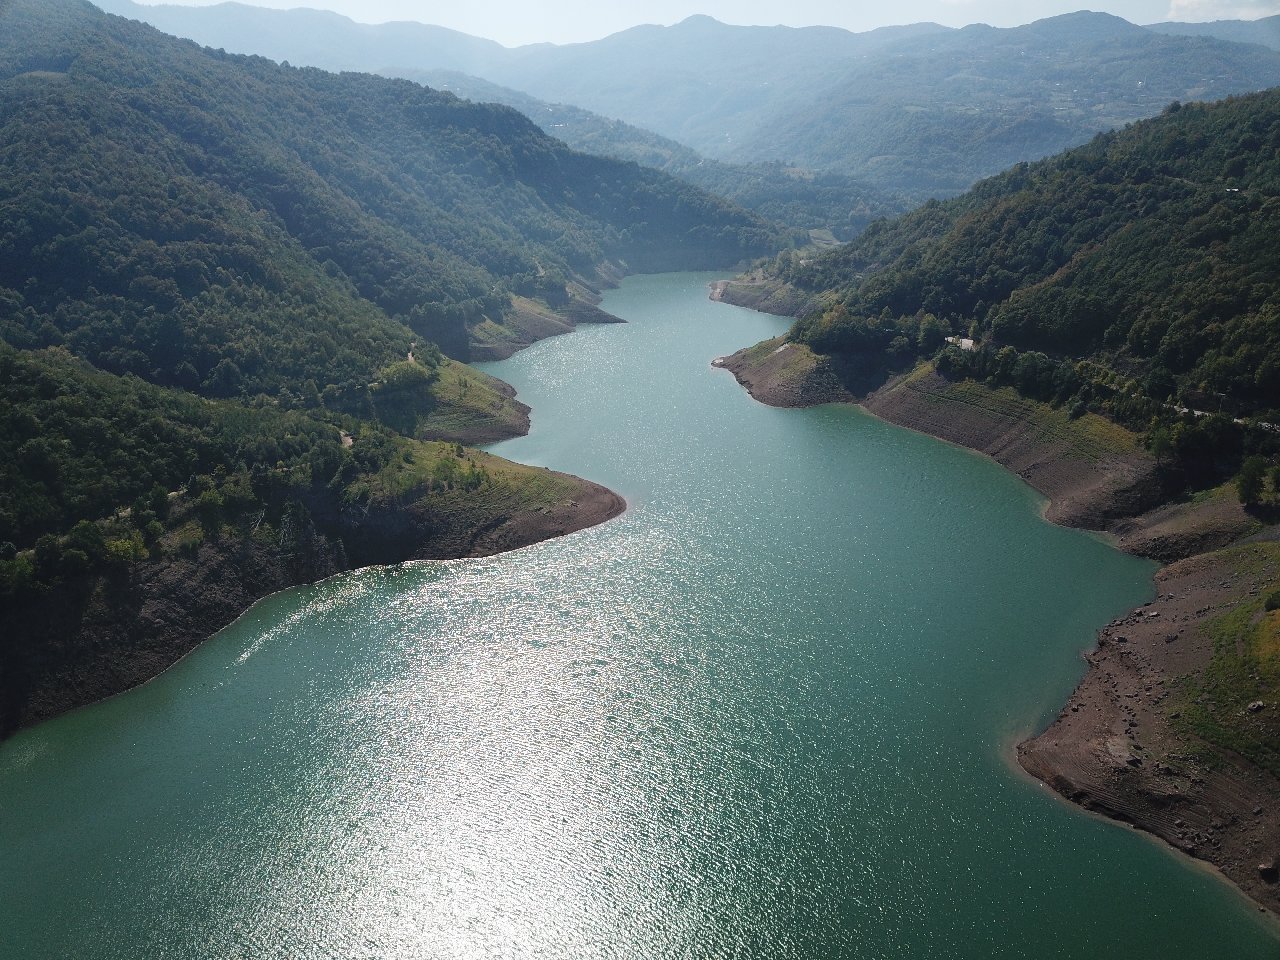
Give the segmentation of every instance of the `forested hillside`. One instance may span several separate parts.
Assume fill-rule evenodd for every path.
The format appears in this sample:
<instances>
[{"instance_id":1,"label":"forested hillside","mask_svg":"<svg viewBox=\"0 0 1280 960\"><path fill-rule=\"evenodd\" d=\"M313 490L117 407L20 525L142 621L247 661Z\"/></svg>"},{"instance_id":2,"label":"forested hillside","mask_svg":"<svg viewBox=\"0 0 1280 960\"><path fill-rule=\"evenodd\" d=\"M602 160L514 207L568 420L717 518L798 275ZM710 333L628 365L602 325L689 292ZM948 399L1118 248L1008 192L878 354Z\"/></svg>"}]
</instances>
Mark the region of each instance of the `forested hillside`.
<instances>
[{"instance_id":1,"label":"forested hillside","mask_svg":"<svg viewBox=\"0 0 1280 960\"><path fill-rule=\"evenodd\" d=\"M105 518L157 484L169 491L216 462L273 468L291 458L238 437L219 446L216 412L191 395L249 401L259 410L232 417L262 436L337 435L337 427L267 416L262 410L308 409L314 419L342 415L391 424L411 435L439 398L444 360L435 344L465 358L473 330L502 324L518 294L556 308L607 270L726 264L773 244L779 235L757 218L660 173L572 152L508 108L471 104L405 81L303 70L202 50L74 0L19 0L4 7L0 39L0 338L23 351L41 350L42 387L7 396L0 539L22 547L78 521ZM448 376L458 394L501 407L506 398L457 364ZM120 423L153 424L154 429L92 428L109 409ZM317 478L327 482L337 465L328 447ZM61 413L38 405L54 395L70 404ZM119 379L89 378L77 359ZM14 353L5 360L12 372L33 363ZM164 435L163 454L139 438ZM148 392L140 381L188 393Z\"/></svg>"},{"instance_id":2,"label":"forested hillside","mask_svg":"<svg viewBox=\"0 0 1280 960\"><path fill-rule=\"evenodd\" d=\"M1207 33L1179 36L1140 27L1107 14L1080 12L1005 30L976 25L957 30L926 23L855 34L826 26L808 28L733 26L700 15L670 26L639 26L590 43L502 48L423 24L362 25L323 18L323 30L310 29L320 16L314 11L267 11L232 5L203 8L137 6L126 0L103 0L107 5L206 43L317 66L353 65L376 71L455 69L550 102L575 105L674 139L712 158L738 163L779 162L783 167L840 173L867 187L916 200L952 195L1016 162L1038 159L1086 141L1095 133L1154 115L1172 100L1213 99L1280 85L1280 53L1261 46L1270 28L1266 22L1238 24L1227 41Z\"/></svg>"},{"instance_id":3,"label":"forested hillside","mask_svg":"<svg viewBox=\"0 0 1280 960\"><path fill-rule=\"evenodd\" d=\"M566 281L595 279L598 266L613 260L635 269L724 264L776 245L779 235L757 218L669 177L629 165L575 154L511 109L469 103L406 82L281 67L263 60L220 56L77 3L11 4L0 41L0 114L4 124L0 178L6 197L0 284L22 325L6 324L6 336L28 347L65 341L104 368L232 396L280 386L268 378L304 373L324 386L368 379L355 354L376 365L404 352L413 334L465 359L469 329L483 319L501 320L514 293L564 302ZM373 345L351 350L357 328ZM295 339L304 330L319 340L302 348ZM185 345L160 328L177 324ZM264 373L268 338L274 374ZM325 355L327 370L308 369Z\"/></svg>"},{"instance_id":4,"label":"forested hillside","mask_svg":"<svg viewBox=\"0 0 1280 960\"><path fill-rule=\"evenodd\" d=\"M977 349L946 348L937 362L944 373L1015 386L1028 396L1104 413L1141 430L1178 419L1180 407L1217 414L1174 432L1184 445L1174 452L1208 480L1238 466L1248 443L1233 419L1280 423L1280 191L1280 90L1209 104L1172 105L1160 116L1036 164L1021 165L952 200L927 204L902 219L875 224L853 243L808 261L784 253L754 278L766 289L784 288L816 305L797 321L790 338L862 371L899 371L938 352L947 336L976 339ZM1251 436L1260 442L1271 436L1265 427ZM1166 435L1158 453L1169 455Z\"/></svg>"},{"instance_id":5,"label":"forested hillside","mask_svg":"<svg viewBox=\"0 0 1280 960\"><path fill-rule=\"evenodd\" d=\"M724 265L776 249L784 234L752 213L657 171L575 152L508 107L472 104L407 81L292 67L206 50L75 0L11 0L0 5L0 589L12 626L0 651L0 730L147 678L266 592L362 563L494 551L601 521L622 509L620 498L586 481L515 465L462 447L519 433L524 412L508 388L461 363L476 349L488 357L592 317L594 289L625 271Z\"/></svg>"},{"instance_id":6,"label":"forested hillside","mask_svg":"<svg viewBox=\"0 0 1280 960\"><path fill-rule=\"evenodd\" d=\"M0 343L0 395L5 413L0 421L0 532L5 539L27 546L48 535L65 532L78 523L121 516L127 519L117 530L119 537L139 548L162 532L169 506L169 491L183 488L192 476L231 475L246 505L268 497L265 484L286 490L302 477L327 483L345 470L349 479L362 472L381 470L395 453L390 431L369 427L358 447L345 451L339 425L314 414L271 407L253 408L226 401L210 402L186 392L156 387L133 377L123 378L104 373L62 351L19 351ZM36 556L49 575L48 556ZM251 483L248 464L255 467Z\"/></svg>"}]
</instances>

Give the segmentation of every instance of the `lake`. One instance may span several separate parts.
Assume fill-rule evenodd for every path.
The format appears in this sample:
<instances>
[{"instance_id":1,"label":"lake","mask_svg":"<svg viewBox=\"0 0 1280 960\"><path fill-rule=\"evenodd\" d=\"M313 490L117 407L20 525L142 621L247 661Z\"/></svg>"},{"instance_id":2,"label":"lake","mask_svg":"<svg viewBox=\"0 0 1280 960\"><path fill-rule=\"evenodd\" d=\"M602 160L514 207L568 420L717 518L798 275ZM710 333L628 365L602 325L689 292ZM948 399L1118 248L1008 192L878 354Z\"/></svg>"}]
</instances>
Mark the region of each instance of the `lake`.
<instances>
[{"instance_id":1,"label":"lake","mask_svg":"<svg viewBox=\"0 0 1280 960\"><path fill-rule=\"evenodd\" d=\"M484 368L514 384L534 412L530 435L491 448L509 458L584 475L625 495L629 512L606 525L499 557L364 570L268 598L156 681L128 694L40 725L0 745L0 955L16 958L346 958L595 957L892 958L1276 958L1280 943L1247 902L1217 878L1132 831L1083 815L1016 771L1012 744L1053 717L1079 678L1096 628L1152 595L1151 564L1120 554L1095 537L1044 523L1038 495L990 461L840 406L784 411L759 405L710 360L786 329L785 321L707 300L705 273L631 277L602 304L628 324L586 327Z\"/></svg>"}]
</instances>

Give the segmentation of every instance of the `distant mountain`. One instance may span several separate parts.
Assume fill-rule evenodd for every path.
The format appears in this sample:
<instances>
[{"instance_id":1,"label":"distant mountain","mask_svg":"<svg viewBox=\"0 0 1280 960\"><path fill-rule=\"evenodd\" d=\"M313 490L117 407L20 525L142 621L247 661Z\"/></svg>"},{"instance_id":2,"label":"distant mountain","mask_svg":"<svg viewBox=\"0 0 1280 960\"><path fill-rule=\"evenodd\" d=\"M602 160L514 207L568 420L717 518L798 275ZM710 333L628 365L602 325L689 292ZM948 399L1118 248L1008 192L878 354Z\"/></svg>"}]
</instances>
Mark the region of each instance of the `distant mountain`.
<instances>
[{"instance_id":1,"label":"distant mountain","mask_svg":"<svg viewBox=\"0 0 1280 960\"><path fill-rule=\"evenodd\" d=\"M325 67L392 71L442 69L461 71L550 102L570 104L656 132L714 158L741 163L766 162L843 174L877 189L917 198L953 194L1017 161L1036 159L1088 140L1094 133L1153 115L1173 100L1213 99L1280 85L1280 52L1209 37L1168 36L1104 14L1076 13L1012 29L972 26L957 31L929 23L856 34L834 28L741 27L695 16L671 27L639 26L591 43L501 48L417 25L330 27L309 35L301 12L257 14L233 4L201 8L135 7L122 0L103 1L204 43ZM296 30L280 26L296 13Z\"/></svg>"},{"instance_id":2,"label":"distant mountain","mask_svg":"<svg viewBox=\"0 0 1280 960\"><path fill-rule=\"evenodd\" d=\"M298 66L316 66L327 70L373 72L377 67L428 64L435 68L480 73L508 53L500 44L442 27L408 22L377 25L360 24L336 13L305 8L274 10L230 1L206 7L140 4L125 0L101 0L94 5L105 11L149 24L166 33L198 41L201 45L236 53L261 55Z\"/></svg>"},{"instance_id":3,"label":"distant mountain","mask_svg":"<svg viewBox=\"0 0 1280 960\"><path fill-rule=\"evenodd\" d=\"M787 287L818 304L798 321L790 336L823 354L893 367L934 353L947 333L974 338L984 346L975 353L954 352L947 358L953 370L1015 385L1034 396L1092 404L1142 429L1153 416L1168 416L1174 402L1280 423L1280 174L1280 90L1216 103L1171 107L1159 116L1035 164L1022 164L949 201L930 203L897 220L876 225L851 244L805 262L784 254L766 272L770 284Z\"/></svg>"},{"instance_id":4,"label":"distant mountain","mask_svg":"<svg viewBox=\"0 0 1280 960\"><path fill-rule=\"evenodd\" d=\"M714 157L786 161L789 157L775 148L763 154L739 155L732 148L749 131L761 129L762 120L802 103L818 101L831 87L832 73L856 58L871 57L900 43L946 31L934 24L891 28L859 34L831 27L764 27L727 25L705 16L695 16L671 27L639 26L593 42L563 46L541 45L523 48L479 75L548 100L571 103L670 136Z\"/></svg>"},{"instance_id":5,"label":"distant mountain","mask_svg":"<svg viewBox=\"0 0 1280 960\"><path fill-rule=\"evenodd\" d=\"M1107 15L1080 12L1006 30L980 26L903 42L847 67L822 98L765 115L753 131L744 132L724 155L734 158L757 157L786 143L790 159L806 166L839 170L876 184L913 192L916 196L947 195L1019 161L1036 159L1087 140L1091 135L1155 114L1172 100L1210 100L1280 84L1280 53L1211 39L1166 37Z\"/></svg>"},{"instance_id":6,"label":"distant mountain","mask_svg":"<svg viewBox=\"0 0 1280 960\"><path fill-rule=\"evenodd\" d=\"M1147 25L1147 29L1160 33L1177 36L1200 37L1210 37L1233 42L1258 44L1280 51L1280 14L1252 21L1232 20L1222 20L1205 23L1164 22Z\"/></svg>"},{"instance_id":7,"label":"distant mountain","mask_svg":"<svg viewBox=\"0 0 1280 960\"><path fill-rule=\"evenodd\" d=\"M389 70L386 75L403 77L475 101L502 103L524 113L544 131L580 151L634 162L671 174L750 209L775 222L814 231L830 230L839 240L849 240L873 220L905 212L911 205L904 199L842 174L788 167L778 162L737 164L713 160L676 141L572 105L547 103L527 94L454 71Z\"/></svg>"}]
</instances>

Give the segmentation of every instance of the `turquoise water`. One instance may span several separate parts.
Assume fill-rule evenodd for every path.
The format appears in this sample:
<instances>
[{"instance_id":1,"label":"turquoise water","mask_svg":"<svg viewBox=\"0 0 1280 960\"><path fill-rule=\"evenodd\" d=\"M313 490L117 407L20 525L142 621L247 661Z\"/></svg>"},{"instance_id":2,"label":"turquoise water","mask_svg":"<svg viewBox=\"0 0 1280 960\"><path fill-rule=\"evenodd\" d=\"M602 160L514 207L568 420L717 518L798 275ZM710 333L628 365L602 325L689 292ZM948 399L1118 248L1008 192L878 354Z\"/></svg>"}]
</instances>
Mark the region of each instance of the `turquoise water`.
<instances>
[{"instance_id":1,"label":"turquoise water","mask_svg":"<svg viewBox=\"0 0 1280 960\"><path fill-rule=\"evenodd\" d=\"M497 453L600 480L629 498L629 513L605 526L496 558L367 570L269 598L157 681L129 694L27 731L0 747L0 955L6 958L923 957L1275 958L1280 942L1233 890L1133 832L1081 815L1011 768L1011 743L1055 714L1081 673L1079 654L1100 624L1151 595L1151 566L1039 519L1036 495L987 460L879 422L851 407L780 411L757 404L709 360L782 330L783 321L706 301L706 274L631 278L603 304L630 324L584 328L487 368L516 385L534 411L530 436L496 446Z\"/></svg>"}]
</instances>

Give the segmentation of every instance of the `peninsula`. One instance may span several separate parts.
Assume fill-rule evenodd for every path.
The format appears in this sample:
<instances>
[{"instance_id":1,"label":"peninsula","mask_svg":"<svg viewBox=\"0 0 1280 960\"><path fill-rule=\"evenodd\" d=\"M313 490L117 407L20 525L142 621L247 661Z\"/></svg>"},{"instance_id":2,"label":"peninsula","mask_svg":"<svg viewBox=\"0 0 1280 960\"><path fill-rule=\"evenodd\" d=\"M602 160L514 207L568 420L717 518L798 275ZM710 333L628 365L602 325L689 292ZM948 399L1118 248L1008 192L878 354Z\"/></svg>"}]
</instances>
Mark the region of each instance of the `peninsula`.
<instances>
[{"instance_id":1,"label":"peninsula","mask_svg":"<svg viewBox=\"0 0 1280 960\"><path fill-rule=\"evenodd\" d=\"M630 271L731 265L785 245L786 231L737 206L655 170L575 152L510 108L470 102L402 80L298 68L197 46L75 0L19 0L4 5L0 47L0 375L0 595L6 610L5 646L0 655L0 735L127 688L162 670L265 594L359 565L493 553L599 523L624 509L621 497L584 480L510 463L472 448L526 432L529 414L510 387L470 367L585 323L617 321L597 307L601 292Z\"/></svg>"}]
</instances>

